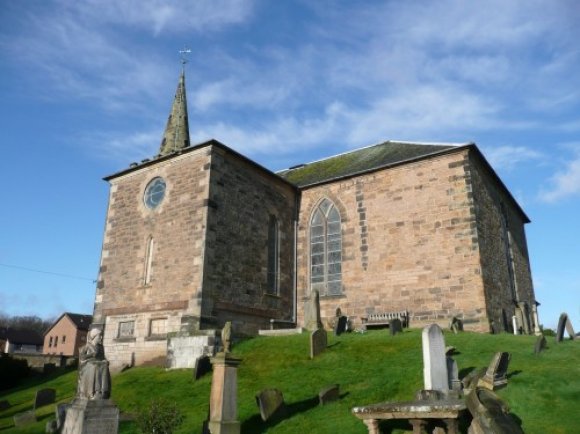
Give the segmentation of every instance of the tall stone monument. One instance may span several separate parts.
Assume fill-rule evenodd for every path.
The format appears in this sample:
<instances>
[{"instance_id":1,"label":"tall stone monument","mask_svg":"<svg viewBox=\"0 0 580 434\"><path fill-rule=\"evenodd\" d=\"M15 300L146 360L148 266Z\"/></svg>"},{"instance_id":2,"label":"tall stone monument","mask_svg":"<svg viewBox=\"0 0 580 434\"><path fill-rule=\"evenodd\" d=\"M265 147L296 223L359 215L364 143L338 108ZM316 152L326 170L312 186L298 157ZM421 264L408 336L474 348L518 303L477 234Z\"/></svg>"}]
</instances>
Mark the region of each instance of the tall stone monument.
<instances>
[{"instance_id":1,"label":"tall stone monument","mask_svg":"<svg viewBox=\"0 0 580 434\"><path fill-rule=\"evenodd\" d=\"M423 363L424 363L424 388L427 390L437 390L446 393L449 391L449 379L445 347L445 342L441 328L436 324L432 324L423 328L422 335Z\"/></svg>"},{"instance_id":2,"label":"tall stone monument","mask_svg":"<svg viewBox=\"0 0 580 434\"><path fill-rule=\"evenodd\" d=\"M119 411L116 405L110 400L111 388L111 382L109 368L109 363L105 358L101 331L95 328L89 332L87 344L79 350L79 365L76 397L66 412L66 416L62 430L62 434L96 434L107 433L114 434L118 433L119 419Z\"/></svg>"},{"instance_id":3,"label":"tall stone monument","mask_svg":"<svg viewBox=\"0 0 580 434\"><path fill-rule=\"evenodd\" d=\"M242 360L232 357L229 353L231 346L231 338L232 334L231 323L227 322L222 331L222 336L223 351L218 353L212 358L213 372L210 396L210 417L208 425L209 431L213 434L240 434L240 423L237 419L237 368Z\"/></svg>"},{"instance_id":4,"label":"tall stone monument","mask_svg":"<svg viewBox=\"0 0 580 434\"><path fill-rule=\"evenodd\" d=\"M321 320L320 311L320 305L319 294L318 290L314 289L313 288L310 298L306 301L304 311L304 327L309 331L314 331L323 328Z\"/></svg>"}]
</instances>

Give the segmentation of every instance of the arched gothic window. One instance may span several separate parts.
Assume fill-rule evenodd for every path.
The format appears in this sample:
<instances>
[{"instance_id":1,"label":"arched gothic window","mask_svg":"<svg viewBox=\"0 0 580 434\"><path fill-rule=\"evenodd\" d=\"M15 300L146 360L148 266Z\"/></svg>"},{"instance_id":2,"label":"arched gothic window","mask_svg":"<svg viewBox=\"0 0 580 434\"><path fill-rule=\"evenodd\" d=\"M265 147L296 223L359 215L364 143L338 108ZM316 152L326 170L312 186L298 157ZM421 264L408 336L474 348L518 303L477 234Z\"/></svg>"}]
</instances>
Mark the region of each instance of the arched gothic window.
<instances>
[{"instance_id":1,"label":"arched gothic window","mask_svg":"<svg viewBox=\"0 0 580 434\"><path fill-rule=\"evenodd\" d=\"M269 221L268 229L267 262L267 292L270 294L278 294L279 282L279 238L278 221L275 216L271 215Z\"/></svg>"},{"instance_id":2,"label":"arched gothic window","mask_svg":"<svg viewBox=\"0 0 580 434\"><path fill-rule=\"evenodd\" d=\"M341 272L342 256L341 229L341 217L339 212L335 205L329 200L325 198L320 203L314 211L311 218L310 225L310 240L311 290L317 289L321 295L338 295L342 293L342 276Z\"/></svg>"}]
</instances>

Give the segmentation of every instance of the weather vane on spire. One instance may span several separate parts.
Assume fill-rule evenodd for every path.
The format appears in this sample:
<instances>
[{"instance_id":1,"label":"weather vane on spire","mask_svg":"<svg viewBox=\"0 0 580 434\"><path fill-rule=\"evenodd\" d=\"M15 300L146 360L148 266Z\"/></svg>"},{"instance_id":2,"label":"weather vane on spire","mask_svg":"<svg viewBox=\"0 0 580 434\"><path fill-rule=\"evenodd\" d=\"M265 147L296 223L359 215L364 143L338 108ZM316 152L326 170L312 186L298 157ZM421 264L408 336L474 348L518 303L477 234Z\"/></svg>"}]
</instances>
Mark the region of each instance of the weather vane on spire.
<instances>
[{"instance_id":1,"label":"weather vane on spire","mask_svg":"<svg viewBox=\"0 0 580 434\"><path fill-rule=\"evenodd\" d=\"M187 60L186 55L192 52L191 51L191 50L185 47L183 49L179 51L180 55L180 59L183 66L187 63Z\"/></svg>"}]
</instances>

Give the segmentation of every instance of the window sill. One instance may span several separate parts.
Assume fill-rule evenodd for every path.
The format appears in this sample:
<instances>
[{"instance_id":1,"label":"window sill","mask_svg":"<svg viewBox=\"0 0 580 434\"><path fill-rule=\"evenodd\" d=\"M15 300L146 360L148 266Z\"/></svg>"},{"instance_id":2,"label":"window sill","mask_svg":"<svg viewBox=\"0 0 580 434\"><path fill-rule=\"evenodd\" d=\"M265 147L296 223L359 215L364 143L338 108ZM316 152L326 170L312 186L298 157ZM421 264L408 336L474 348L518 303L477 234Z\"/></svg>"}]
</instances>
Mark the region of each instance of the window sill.
<instances>
[{"instance_id":1,"label":"window sill","mask_svg":"<svg viewBox=\"0 0 580 434\"><path fill-rule=\"evenodd\" d=\"M134 337L118 337L112 340L115 342L136 342L136 338Z\"/></svg>"},{"instance_id":2,"label":"window sill","mask_svg":"<svg viewBox=\"0 0 580 434\"><path fill-rule=\"evenodd\" d=\"M145 341L163 341L167 340L167 335L165 334L163 335L153 335L145 337Z\"/></svg>"},{"instance_id":3,"label":"window sill","mask_svg":"<svg viewBox=\"0 0 580 434\"><path fill-rule=\"evenodd\" d=\"M281 295L272 293L265 292L264 295L270 297L278 299L282 298Z\"/></svg>"}]
</instances>

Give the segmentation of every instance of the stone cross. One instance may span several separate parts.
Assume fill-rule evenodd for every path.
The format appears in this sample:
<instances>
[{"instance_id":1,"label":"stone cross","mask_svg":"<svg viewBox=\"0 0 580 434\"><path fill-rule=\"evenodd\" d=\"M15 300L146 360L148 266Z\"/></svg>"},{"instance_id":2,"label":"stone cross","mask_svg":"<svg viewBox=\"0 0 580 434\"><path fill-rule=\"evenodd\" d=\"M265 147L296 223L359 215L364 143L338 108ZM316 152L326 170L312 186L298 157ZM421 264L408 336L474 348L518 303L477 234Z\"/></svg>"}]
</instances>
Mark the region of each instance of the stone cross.
<instances>
[{"instance_id":1,"label":"stone cross","mask_svg":"<svg viewBox=\"0 0 580 434\"><path fill-rule=\"evenodd\" d=\"M432 324L423 328L422 335L423 363L424 365L424 389L431 390L437 390L445 392L449 391L449 380L446 356L445 351L445 344L441 328L436 324Z\"/></svg>"}]
</instances>

